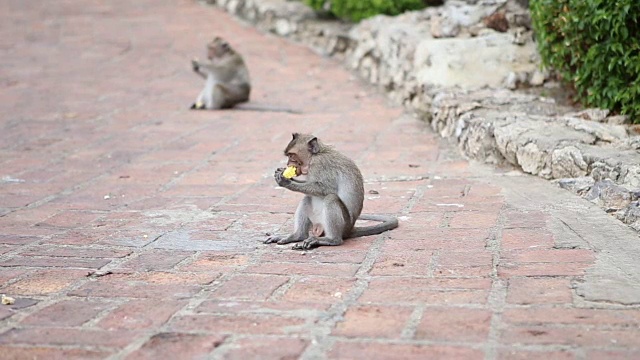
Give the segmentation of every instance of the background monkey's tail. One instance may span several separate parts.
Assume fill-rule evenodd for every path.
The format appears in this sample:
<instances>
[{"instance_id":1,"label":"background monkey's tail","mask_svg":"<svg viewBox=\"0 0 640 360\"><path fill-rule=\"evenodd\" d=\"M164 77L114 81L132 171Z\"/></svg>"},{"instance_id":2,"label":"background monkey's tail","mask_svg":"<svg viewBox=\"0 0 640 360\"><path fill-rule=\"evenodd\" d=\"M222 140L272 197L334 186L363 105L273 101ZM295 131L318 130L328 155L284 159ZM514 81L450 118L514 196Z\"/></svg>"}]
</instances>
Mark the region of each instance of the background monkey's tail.
<instances>
[{"instance_id":1,"label":"background monkey's tail","mask_svg":"<svg viewBox=\"0 0 640 360\"><path fill-rule=\"evenodd\" d=\"M379 234L386 231L391 230L398 227L398 222L397 218L392 216L382 215L361 214L358 219L362 220L377 221L381 223L375 225L362 227L354 227L351 233L350 238Z\"/></svg>"}]
</instances>

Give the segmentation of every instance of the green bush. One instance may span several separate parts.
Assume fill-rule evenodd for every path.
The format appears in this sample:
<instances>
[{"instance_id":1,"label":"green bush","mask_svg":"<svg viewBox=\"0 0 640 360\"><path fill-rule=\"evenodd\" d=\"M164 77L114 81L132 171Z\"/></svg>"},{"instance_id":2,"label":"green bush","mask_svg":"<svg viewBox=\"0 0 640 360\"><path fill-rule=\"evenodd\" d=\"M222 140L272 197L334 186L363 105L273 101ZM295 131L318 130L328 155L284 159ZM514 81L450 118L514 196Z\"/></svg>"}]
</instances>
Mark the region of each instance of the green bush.
<instances>
[{"instance_id":1,"label":"green bush","mask_svg":"<svg viewBox=\"0 0 640 360\"><path fill-rule=\"evenodd\" d=\"M411 10L418 10L423 8L427 5L424 0L329 0L304 0L307 4L316 10L329 10L329 12L340 18L356 22L379 14L393 15L397 15L403 12Z\"/></svg>"},{"instance_id":2,"label":"green bush","mask_svg":"<svg viewBox=\"0 0 640 360\"><path fill-rule=\"evenodd\" d=\"M636 0L530 0L530 8L538 46L544 65L555 69L563 79L573 84L581 101L586 105L609 109L620 113L629 115L634 122L640 123L640 28L638 20L640 16L640 1Z\"/></svg>"}]
</instances>

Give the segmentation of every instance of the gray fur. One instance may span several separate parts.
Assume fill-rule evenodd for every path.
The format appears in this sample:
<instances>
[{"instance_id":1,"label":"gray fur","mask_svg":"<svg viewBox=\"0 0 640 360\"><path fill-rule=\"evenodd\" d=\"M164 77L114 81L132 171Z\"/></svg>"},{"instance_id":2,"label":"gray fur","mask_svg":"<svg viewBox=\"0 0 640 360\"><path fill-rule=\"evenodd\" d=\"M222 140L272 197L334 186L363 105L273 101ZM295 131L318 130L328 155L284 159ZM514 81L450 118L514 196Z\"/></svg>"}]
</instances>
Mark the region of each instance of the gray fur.
<instances>
[{"instance_id":1,"label":"gray fur","mask_svg":"<svg viewBox=\"0 0 640 360\"><path fill-rule=\"evenodd\" d=\"M285 112L295 114L300 114L300 111L287 108L263 106L255 106L244 104L239 108L238 105L249 101L251 89L250 78L248 69L241 55L233 50L227 42L228 48L222 56L211 58L205 61L192 60L192 67L194 72L205 80L205 84L191 108L194 109L225 109L234 108L238 110L253 111L260 111ZM208 46L216 46L216 39ZM197 104L202 104L202 107L198 107ZM224 42L224 40L217 38L221 41Z\"/></svg>"},{"instance_id":2,"label":"gray fur","mask_svg":"<svg viewBox=\"0 0 640 360\"><path fill-rule=\"evenodd\" d=\"M305 194L295 213L293 234L283 239L277 236L268 238L265 242L283 244L302 241L302 244L294 246L294 249L306 249L323 245L332 246L341 245L344 239L377 234L396 228L398 224L396 217L380 215L361 215L364 198L363 177L356 164L350 159L331 147L324 144L312 135L304 134L293 134L293 138L285 149L285 155L290 157L290 165L295 162L308 163L308 174L304 177L295 177L289 180L282 176L283 169L276 169L274 176L276 182L287 189ZM365 220L381 221L380 224L364 227L354 227L358 218ZM322 227L325 236L309 235L310 228L319 223ZM300 163L295 165L304 167Z\"/></svg>"},{"instance_id":3,"label":"gray fur","mask_svg":"<svg viewBox=\"0 0 640 360\"><path fill-rule=\"evenodd\" d=\"M196 102L192 108L198 108L195 104L204 104L204 109L218 109L231 108L237 104L249 101L249 98L251 89L248 69L241 55L236 52L227 44L225 44L226 48L222 54L211 57L206 61L192 60L192 67L194 72L200 76L206 79L204 87L198 96ZM224 42L222 39L216 38L208 47L215 47Z\"/></svg>"}]
</instances>

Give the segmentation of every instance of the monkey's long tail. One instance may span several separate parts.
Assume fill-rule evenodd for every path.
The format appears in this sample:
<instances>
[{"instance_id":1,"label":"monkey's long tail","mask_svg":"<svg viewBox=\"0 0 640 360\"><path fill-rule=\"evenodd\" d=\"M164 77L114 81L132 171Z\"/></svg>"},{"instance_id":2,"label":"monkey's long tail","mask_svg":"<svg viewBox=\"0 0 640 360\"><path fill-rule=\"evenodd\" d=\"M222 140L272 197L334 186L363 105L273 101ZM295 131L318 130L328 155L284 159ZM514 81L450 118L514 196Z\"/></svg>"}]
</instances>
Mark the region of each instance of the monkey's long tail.
<instances>
[{"instance_id":1,"label":"monkey's long tail","mask_svg":"<svg viewBox=\"0 0 640 360\"><path fill-rule=\"evenodd\" d=\"M376 225L361 227L354 227L350 236L351 238L356 237L374 235L379 234L386 231L391 230L398 227L398 221L396 217L384 215L361 214L358 219L362 220L377 221L382 223Z\"/></svg>"}]
</instances>

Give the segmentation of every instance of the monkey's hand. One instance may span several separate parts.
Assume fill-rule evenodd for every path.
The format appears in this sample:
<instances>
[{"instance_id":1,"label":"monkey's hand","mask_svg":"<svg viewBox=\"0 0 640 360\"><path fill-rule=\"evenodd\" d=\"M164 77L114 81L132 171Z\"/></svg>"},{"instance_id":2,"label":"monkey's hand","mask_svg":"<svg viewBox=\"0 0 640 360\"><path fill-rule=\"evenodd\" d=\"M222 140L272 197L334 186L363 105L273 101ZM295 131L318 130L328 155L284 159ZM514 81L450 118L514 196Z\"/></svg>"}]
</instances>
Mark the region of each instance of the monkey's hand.
<instances>
[{"instance_id":1,"label":"monkey's hand","mask_svg":"<svg viewBox=\"0 0 640 360\"><path fill-rule=\"evenodd\" d=\"M279 186L287 188L291 183L291 180L285 177L283 174L285 170L284 168L279 168L277 169L276 169L274 174L274 178L276 182Z\"/></svg>"},{"instance_id":2,"label":"monkey's hand","mask_svg":"<svg viewBox=\"0 0 640 360\"><path fill-rule=\"evenodd\" d=\"M197 57L196 59L192 59L191 62L193 71L198 72L199 72L199 67L200 67Z\"/></svg>"}]
</instances>

